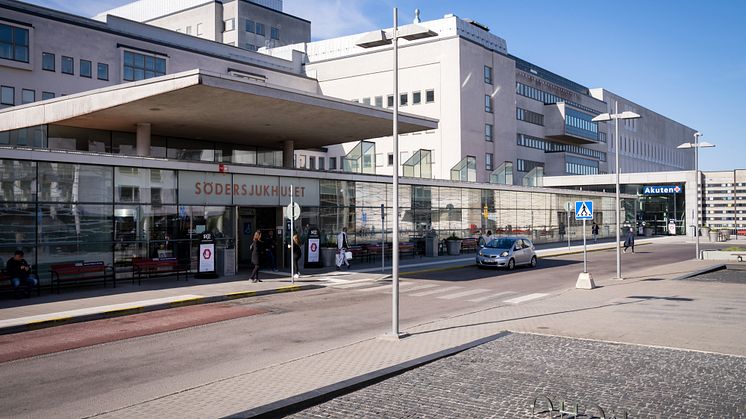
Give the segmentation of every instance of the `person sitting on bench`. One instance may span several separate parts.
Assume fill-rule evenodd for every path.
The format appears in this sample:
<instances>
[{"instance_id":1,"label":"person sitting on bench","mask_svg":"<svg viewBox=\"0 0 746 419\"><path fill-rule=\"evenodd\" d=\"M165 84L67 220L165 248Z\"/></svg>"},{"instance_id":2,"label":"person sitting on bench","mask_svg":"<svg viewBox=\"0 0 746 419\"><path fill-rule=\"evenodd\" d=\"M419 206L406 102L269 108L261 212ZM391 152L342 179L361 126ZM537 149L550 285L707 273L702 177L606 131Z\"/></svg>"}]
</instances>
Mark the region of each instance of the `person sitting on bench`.
<instances>
[{"instance_id":1,"label":"person sitting on bench","mask_svg":"<svg viewBox=\"0 0 746 419\"><path fill-rule=\"evenodd\" d=\"M38 279L35 275L31 274L31 267L23 257L24 256L24 252L20 250L16 250L13 257L8 260L6 266L6 272L11 279L11 284L14 290L18 293L24 287L27 296L31 296L31 290L38 285Z\"/></svg>"}]
</instances>

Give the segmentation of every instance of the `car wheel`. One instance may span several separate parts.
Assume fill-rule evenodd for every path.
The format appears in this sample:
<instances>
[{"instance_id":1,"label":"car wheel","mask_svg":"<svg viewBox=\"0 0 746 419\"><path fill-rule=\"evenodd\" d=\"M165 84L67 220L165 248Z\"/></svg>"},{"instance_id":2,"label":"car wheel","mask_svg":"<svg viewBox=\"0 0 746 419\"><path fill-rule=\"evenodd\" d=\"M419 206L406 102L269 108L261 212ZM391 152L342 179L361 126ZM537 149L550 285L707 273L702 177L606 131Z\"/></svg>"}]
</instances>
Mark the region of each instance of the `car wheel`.
<instances>
[{"instance_id":1,"label":"car wheel","mask_svg":"<svg viewBox=\"0 0 746 419\"><path fill-rule=\"evenodd\" d=\"M537 257L535 256L533 256L531 260L530 265L532 267L536 267L537 265Z\"/></svg>"},{"instance_id":2,"label":"car wheel","mask_svg":"<svg viewBox=\"0 0 746 419\"><path fill-rule=\"evenodd\" d=\"M509 261L507 266L508 270L513 270L515 267L515 263L514 259L511 258Z\"/></svg>"}]
</instances>

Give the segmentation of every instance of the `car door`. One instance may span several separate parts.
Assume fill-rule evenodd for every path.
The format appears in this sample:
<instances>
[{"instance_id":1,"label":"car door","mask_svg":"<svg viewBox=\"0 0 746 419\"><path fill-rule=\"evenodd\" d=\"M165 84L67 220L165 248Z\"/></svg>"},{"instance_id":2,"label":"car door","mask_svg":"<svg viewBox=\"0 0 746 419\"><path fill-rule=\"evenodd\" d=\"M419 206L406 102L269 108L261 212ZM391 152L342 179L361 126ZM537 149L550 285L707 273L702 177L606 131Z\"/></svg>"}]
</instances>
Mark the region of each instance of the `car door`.
<instances>
[{"instance_id":1,"label":"car door","mask_svg":"<svg viewBox=\"0 0 746 419\"><path fill-rule=\"evenodd\" d=\"M523 246L523 242L521 239L517 239L514 243L513 251L514 259L516 264L521 264L526 263L525 258L525 254Z\"/></svg>"}]
</instances>

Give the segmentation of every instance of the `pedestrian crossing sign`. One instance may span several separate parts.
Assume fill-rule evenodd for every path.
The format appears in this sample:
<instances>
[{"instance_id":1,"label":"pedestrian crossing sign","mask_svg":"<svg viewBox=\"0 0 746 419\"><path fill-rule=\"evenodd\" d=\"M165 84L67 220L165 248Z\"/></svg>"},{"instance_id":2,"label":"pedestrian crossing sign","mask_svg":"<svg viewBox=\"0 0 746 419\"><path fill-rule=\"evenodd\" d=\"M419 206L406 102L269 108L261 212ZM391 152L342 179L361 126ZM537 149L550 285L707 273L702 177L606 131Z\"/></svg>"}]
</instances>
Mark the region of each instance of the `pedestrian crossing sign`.
<instances>
[{"instance_id":1,"label":"pedestrian crossing sign","mask_svg":"<svg viewBox=\"0 0 746 419\"><path fill-rule=\"evenodd\" d=\"M575 220L593 220L593 201L575 201Z\"/></svg>"}]
</instances>

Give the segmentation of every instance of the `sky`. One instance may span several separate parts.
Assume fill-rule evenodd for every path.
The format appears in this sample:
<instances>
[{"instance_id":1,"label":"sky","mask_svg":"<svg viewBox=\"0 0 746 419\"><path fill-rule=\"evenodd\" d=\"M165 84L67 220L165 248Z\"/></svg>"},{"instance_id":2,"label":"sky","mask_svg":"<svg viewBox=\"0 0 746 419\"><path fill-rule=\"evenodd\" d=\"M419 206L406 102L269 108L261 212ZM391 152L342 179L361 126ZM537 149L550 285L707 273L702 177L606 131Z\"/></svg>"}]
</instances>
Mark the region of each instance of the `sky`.
<instances>
[{"instance_id":1,"label":"sky","mask_svg":"<svg viewBox=\"0 0 746 419\"><path fill-rule=\"evenodd\" d=\"M399 23L411 23L416 8L421 9L421 20L435 20L452 13L462 18L470 18L488 26L491 32L507 41L509 53L591 88L602 87L645 107L702 132L701 139L717 145L700 151L701 170L728 170L746 167L746 111L743 105L746 99L746 1L632 0L617 2L590 0L537 0L530 2L500 0L284 0L284 12L311 20L313 40L359 33L392 26L392 8L399 7ZM32 3L88 17L130 1L123 0L31 0ZM683 143L694 138L682 138Z\"/></svg>"}]
</instances>

